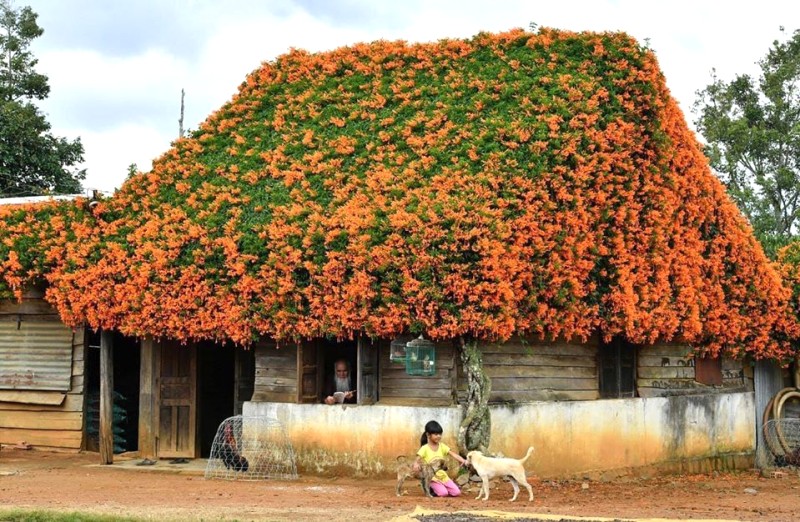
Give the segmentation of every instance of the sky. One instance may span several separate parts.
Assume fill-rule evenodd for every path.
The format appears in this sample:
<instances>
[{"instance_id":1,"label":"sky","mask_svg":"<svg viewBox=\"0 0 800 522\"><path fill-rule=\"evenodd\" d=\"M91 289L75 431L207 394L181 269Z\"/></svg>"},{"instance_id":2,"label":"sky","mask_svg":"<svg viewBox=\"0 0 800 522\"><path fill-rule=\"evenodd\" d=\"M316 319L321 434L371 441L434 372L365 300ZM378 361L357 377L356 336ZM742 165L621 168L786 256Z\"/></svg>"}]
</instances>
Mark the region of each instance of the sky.
<instances>
[{"instance_id":1,"label":"sky","mask_svg":"<svg viewBox=\"0 0 800 522\"><path fill-rule=\"evenodd\" d=\"M123 184L130 164L135 163L142 172L152 169L152 161L168 150L179 131L181 89L185 91L184 128L193 129L231 98L250 72L294 47L318 52L356 43L378 40L434 41L444 38L468 38L482 31L496 32L535 25L577 31L625 31L655 51L669 88L691 125L696 92L711 83L713 69L719 78L727 81L739 74L758 74L757 61L765 55L774 40L788 38L800 25L800 3L796 0L723 1L713 0L489 0L123 0L12 0L14 7L30 6L38 15L44 34L30 46L38 60L37 71L49 77L51 93L40 105L56 135L72 139L79 137L84 145L85 188L111 192Z\"/></svg>"}]
</instances>

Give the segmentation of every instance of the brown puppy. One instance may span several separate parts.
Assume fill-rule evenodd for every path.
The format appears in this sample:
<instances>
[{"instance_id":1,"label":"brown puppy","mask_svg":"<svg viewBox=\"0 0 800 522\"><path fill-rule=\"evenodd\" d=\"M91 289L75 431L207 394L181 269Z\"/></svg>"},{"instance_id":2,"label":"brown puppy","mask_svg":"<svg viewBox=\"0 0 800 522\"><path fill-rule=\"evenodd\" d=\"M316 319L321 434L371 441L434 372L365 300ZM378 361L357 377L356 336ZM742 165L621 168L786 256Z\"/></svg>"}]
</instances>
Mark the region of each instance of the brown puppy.
<instances>
[{"instance_id":1,"label":"brown puppy","mask_svg":"<svg viewBox=\"0 0 800 522\"><path fill-rule=\"evenodd\" d=\"M510 501L515 501L519 492L518 482L528 489L529 497L529 501L533 501L533 494L531 486L528 484L523 464L534 450L530 446L524 458L519 459L507 458L498 458L486 457L479 451L470 451L467 455L467 464L472 467L482 480L482 486L476 499L480 499L484 495L484 500L488 500L489 496L489 480L495 477L508 476L514 489L514 494Z\"/></svg>"},{"instance_id":2,"label":"brown puppy","mask_svg":"<svg viewBox=\"0 0 800 522\"><path fill-rule=\"evenodd\" d=\"M445 460L438 458L434 459L429 463L421 463L421 467L419 472L415 472L411 464L407 463L404 455L397 458L398 465L397 472L397 477L396 496L402 496L402 487L406 478L417 478L421 480L423 489L427 497L432 498L430 490L430 483L437 471L441 469L446 471L448 469Z\"/></svg>"}]
</instances>

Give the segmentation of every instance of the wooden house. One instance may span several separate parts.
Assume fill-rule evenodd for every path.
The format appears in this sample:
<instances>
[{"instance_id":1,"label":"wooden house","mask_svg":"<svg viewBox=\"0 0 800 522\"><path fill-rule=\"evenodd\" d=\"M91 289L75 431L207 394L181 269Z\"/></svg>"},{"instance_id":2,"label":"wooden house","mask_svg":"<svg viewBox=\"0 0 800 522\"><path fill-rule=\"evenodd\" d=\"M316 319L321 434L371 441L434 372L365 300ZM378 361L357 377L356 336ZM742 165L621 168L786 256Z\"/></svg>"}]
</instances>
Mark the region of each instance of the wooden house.
<instances>
[{"instance_id":1,"label":"wooden house","mask_svg":"<svg viewBox=\"0 0 800 522\"><path fill-rule=\"evenodd\" d=\"M672 471L749 466L755 449L753 360L789 360L798 331L789 294L720 182L711 173L697 141L668 90L653 53L623 33L572 33L544 28L536 33L516 31L434 43L374 42L315 54L294 50L249 74L236 96L155 162L152 172L136 174L110 199L0 212L0 298L20 298L21 289L46 280L46 298L67 326L105 332L99 343L101 374L117 374L114 352L135 351L126 373L138 375L137 450L144 456L201 456L210 397L224 395L225 411L277 417L287 428L303 471L316 472L345 468L363 474L384 473L398 454L414 452L425 421L437 418L454 446L467 392L462 345L477 343L483 373L490 378L491 450L514 456L535 445L534 471L546 476L600 474L647 468ZM357 394L357 405L323 406L323 384L338 358L349 360ZM427 352L412 361L410 343L422 334ZM111 402L112 379L100 379L101 397Z\"/></svg>"}]
</instances>

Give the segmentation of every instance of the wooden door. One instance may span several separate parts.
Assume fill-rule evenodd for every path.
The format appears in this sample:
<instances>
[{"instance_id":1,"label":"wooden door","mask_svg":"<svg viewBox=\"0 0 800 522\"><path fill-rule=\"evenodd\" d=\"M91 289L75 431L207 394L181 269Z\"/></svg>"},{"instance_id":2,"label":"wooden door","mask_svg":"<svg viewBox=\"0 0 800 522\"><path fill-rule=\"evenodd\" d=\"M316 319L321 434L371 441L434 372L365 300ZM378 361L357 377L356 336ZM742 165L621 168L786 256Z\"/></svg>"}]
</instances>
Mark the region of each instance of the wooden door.
<instances>
[{"instance_id":1,"label":"wooden door","mask_svg":"<svg viewBox=\"0 0 800 522\"><path fill-rule=\"evenodd\" d=\"M381 345L379 341L374 342L369 339L361 336L358 340L357 361L357 404L375 404L377 400L378 376L378 352Z\"/></svg>"},{"instance_id":2,"label":"wooden door","mask_svg":"<svg viewBox=\"0 0 800 522\"><path fill-rule=\"evenodd\" d=\"M297 347L297 374L298 392L297 403L317 403L321 401L321 391L322 385L321 378L323 373L318 370L322 367L321 358L321 351L316 340L301 342Z\"/></svg>"},{"instance_id":3,"label":"wooden door","mask_svg":"<svg viewBox=\"0 0 800 522\"><path fill-rule=\"evenodd\" d=\"M176 342L164 342L161 346L158 373L158 456L162 458L186 457L193 458L197 456L196 438L197 420L197 350L195 344L181 345Z\"/></svg>"},{"instance_id":4,"label":"wooden door","mask_svg":"<svg viewBox=\"0 0 800 522\"><path fill-rule=\"evenodd\" d=\"M254 392L255 370L255 362L254 349L244 349L240 347L235 347L235 372L234 395L234 414L238 415L242 414L243 407L243 403L251 400Z\"/></svg>"}]
</instances>

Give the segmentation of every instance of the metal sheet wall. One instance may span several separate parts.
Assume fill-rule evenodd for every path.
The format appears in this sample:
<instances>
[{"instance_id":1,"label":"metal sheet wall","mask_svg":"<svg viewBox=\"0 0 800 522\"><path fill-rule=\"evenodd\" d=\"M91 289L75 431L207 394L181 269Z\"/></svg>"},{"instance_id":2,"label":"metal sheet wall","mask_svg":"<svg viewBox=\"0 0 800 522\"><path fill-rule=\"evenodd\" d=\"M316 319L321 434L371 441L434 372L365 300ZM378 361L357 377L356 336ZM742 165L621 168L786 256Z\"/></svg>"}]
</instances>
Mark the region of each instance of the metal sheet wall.
<instances>
[{"instance_id":1,"label":"metal sheet wall","mask_svg":"<svg viewBox=\"0 0 800 522\"><path fill-rule=\"evenodd\" d=\"M23 316L0 317L0 390L38 390L69 391L72 365L72 349L73 331L58 321L28 320Z\"/></svg>"},{"instance_id":2,"label":"metal sheet wall","mask_svg":"<svg viewBox=\"0 0 800 522\"><path fill-rule=\"evenodd\" d=\"M760 360L755 362L754 382L755 392L755 426L757 442L756 465L760 468L767 468L773 465L774 460L765 442L763 428L763 415L767 405L774 395L783 388L783 378L781 368L777 362L770 360Z\"/></svg>"}]
</instances>

